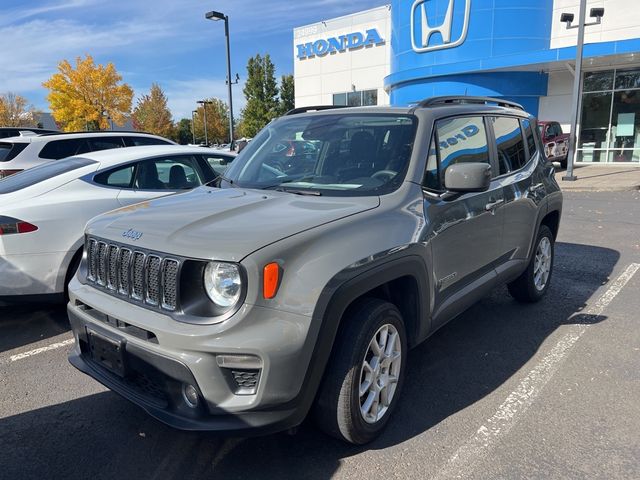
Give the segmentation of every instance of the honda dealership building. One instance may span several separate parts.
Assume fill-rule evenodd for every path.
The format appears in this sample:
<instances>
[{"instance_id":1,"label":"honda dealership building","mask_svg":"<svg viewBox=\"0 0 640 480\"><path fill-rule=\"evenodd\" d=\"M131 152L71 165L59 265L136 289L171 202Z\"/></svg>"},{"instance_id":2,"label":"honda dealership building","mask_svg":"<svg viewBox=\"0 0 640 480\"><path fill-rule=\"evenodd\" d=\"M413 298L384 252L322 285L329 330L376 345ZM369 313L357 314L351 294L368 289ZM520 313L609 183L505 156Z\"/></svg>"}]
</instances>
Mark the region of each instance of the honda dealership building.
<instances>
[{"instance_id":1,"label":"honda dealership building","mask_svg":"<svg viewBox=\"0 0 640 480\"><path fill-rule=\"evenodd\" d=\"M394 0L392 4L296 28L293 42L296 106L333 104L340 105L406 105L434 95L477 95L499 97L516 101L542 120L558 120L565 130L569 130L576 49L577 28L567 29L567 24L560 21L561 13L573 13L577 24L579 0ZM640 165L640 0L588 0L585 40L578 152L578 162L634 163ZM590 9L605 7L603 18L589 17Z\"/></svg>"}]
</instances>

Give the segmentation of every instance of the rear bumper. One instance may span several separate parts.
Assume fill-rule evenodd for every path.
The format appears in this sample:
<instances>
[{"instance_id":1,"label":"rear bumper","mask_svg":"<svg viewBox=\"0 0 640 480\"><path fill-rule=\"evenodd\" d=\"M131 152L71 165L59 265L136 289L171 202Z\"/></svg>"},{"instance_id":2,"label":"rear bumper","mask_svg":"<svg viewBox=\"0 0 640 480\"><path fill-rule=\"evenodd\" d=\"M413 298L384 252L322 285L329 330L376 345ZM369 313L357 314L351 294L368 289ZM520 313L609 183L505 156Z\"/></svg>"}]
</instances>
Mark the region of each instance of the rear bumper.
<instances>
[{"instance_id":1,"label":"rear bumper","mask_svg":"<svg viewBox=\"0 0 640 480\"><path fill-rule=\"evenodd\" d=\"M0 297L14 297L30 295L46 295L63 293L57 290L60 268L67 254L63 253L51 253L20 255L0 255Z\"/></svg>"}]
</instances>

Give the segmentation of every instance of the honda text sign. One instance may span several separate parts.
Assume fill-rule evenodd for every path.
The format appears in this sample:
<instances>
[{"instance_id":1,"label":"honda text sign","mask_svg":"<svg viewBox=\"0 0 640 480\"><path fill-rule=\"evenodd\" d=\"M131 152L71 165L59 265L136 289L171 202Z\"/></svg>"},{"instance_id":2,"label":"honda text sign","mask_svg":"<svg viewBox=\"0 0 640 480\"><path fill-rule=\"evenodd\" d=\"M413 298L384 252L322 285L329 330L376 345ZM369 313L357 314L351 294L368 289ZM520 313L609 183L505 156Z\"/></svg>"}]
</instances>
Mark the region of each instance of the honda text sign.
<instances>
[{"instance_id":1,"label":"honda text sign","mask_svg":"<svg viewBox=\"0 0 640 480\"><path fill-rule=\"evenodd\" d=\"M410 10L411 24L411 43L414 51L420 53L437 50L456 47L462 44L467 36L470 14L471 0L415 0ZM444 15L435 8L445 6ZM462 21L454 21L454 17L458 20L463 12ZM441 40L438 42L438 34Z\"/></svg>"}]
</instances>

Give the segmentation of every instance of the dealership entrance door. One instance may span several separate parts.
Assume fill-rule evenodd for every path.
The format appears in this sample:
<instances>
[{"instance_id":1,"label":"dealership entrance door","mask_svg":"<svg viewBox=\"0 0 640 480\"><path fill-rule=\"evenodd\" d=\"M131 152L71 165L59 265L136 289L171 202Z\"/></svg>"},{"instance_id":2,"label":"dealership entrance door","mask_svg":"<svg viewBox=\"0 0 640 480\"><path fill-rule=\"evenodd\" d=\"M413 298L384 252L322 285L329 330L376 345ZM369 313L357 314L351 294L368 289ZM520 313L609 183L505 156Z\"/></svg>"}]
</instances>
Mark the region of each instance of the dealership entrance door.
<instances>
[{"instance_id":1,"label":"dealership entrance door","mask_svg":"<svg viewBox=\"0 0 640 480\"><path fill-rule=\"evenodd\" d=\"M594 162L605 163L640 164L640 67L633 69L619 69L590 72L584 73L582 104L582 109L577 157L577 162L590 163Z\"/></svg>"}]
</instances>

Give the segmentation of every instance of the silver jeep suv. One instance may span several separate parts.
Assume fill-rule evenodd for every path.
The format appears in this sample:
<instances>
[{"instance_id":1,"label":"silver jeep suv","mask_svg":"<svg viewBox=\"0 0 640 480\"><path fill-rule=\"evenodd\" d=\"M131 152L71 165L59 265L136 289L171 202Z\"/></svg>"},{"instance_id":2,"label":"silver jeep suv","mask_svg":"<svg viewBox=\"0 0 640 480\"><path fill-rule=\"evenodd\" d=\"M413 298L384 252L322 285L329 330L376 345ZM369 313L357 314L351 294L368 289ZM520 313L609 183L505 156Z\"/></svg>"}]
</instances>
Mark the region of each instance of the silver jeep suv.
<instances>
[{"instance_id":1,"label":"silver jeep suv","mask_svg":"<svg viewBox=\"0 0 640 480\"><path fill-rule=\"evenodd\" d=\"M70 287L69 317L77 340L69 358L74 366L141 407L156 418L179 429L221 431L245 434L274 432L296 427L312 412L324 432L359 445L379 435L400 400L409 350L503 282L518 302L540 301L549 287L563 199L551 164L545 159L535 119L511 101L474 97L437 97L408 108L299 108L265 126L214 185L114 211L93 219L87 227L84 260Z\"/></svg>"}]
</instances>

